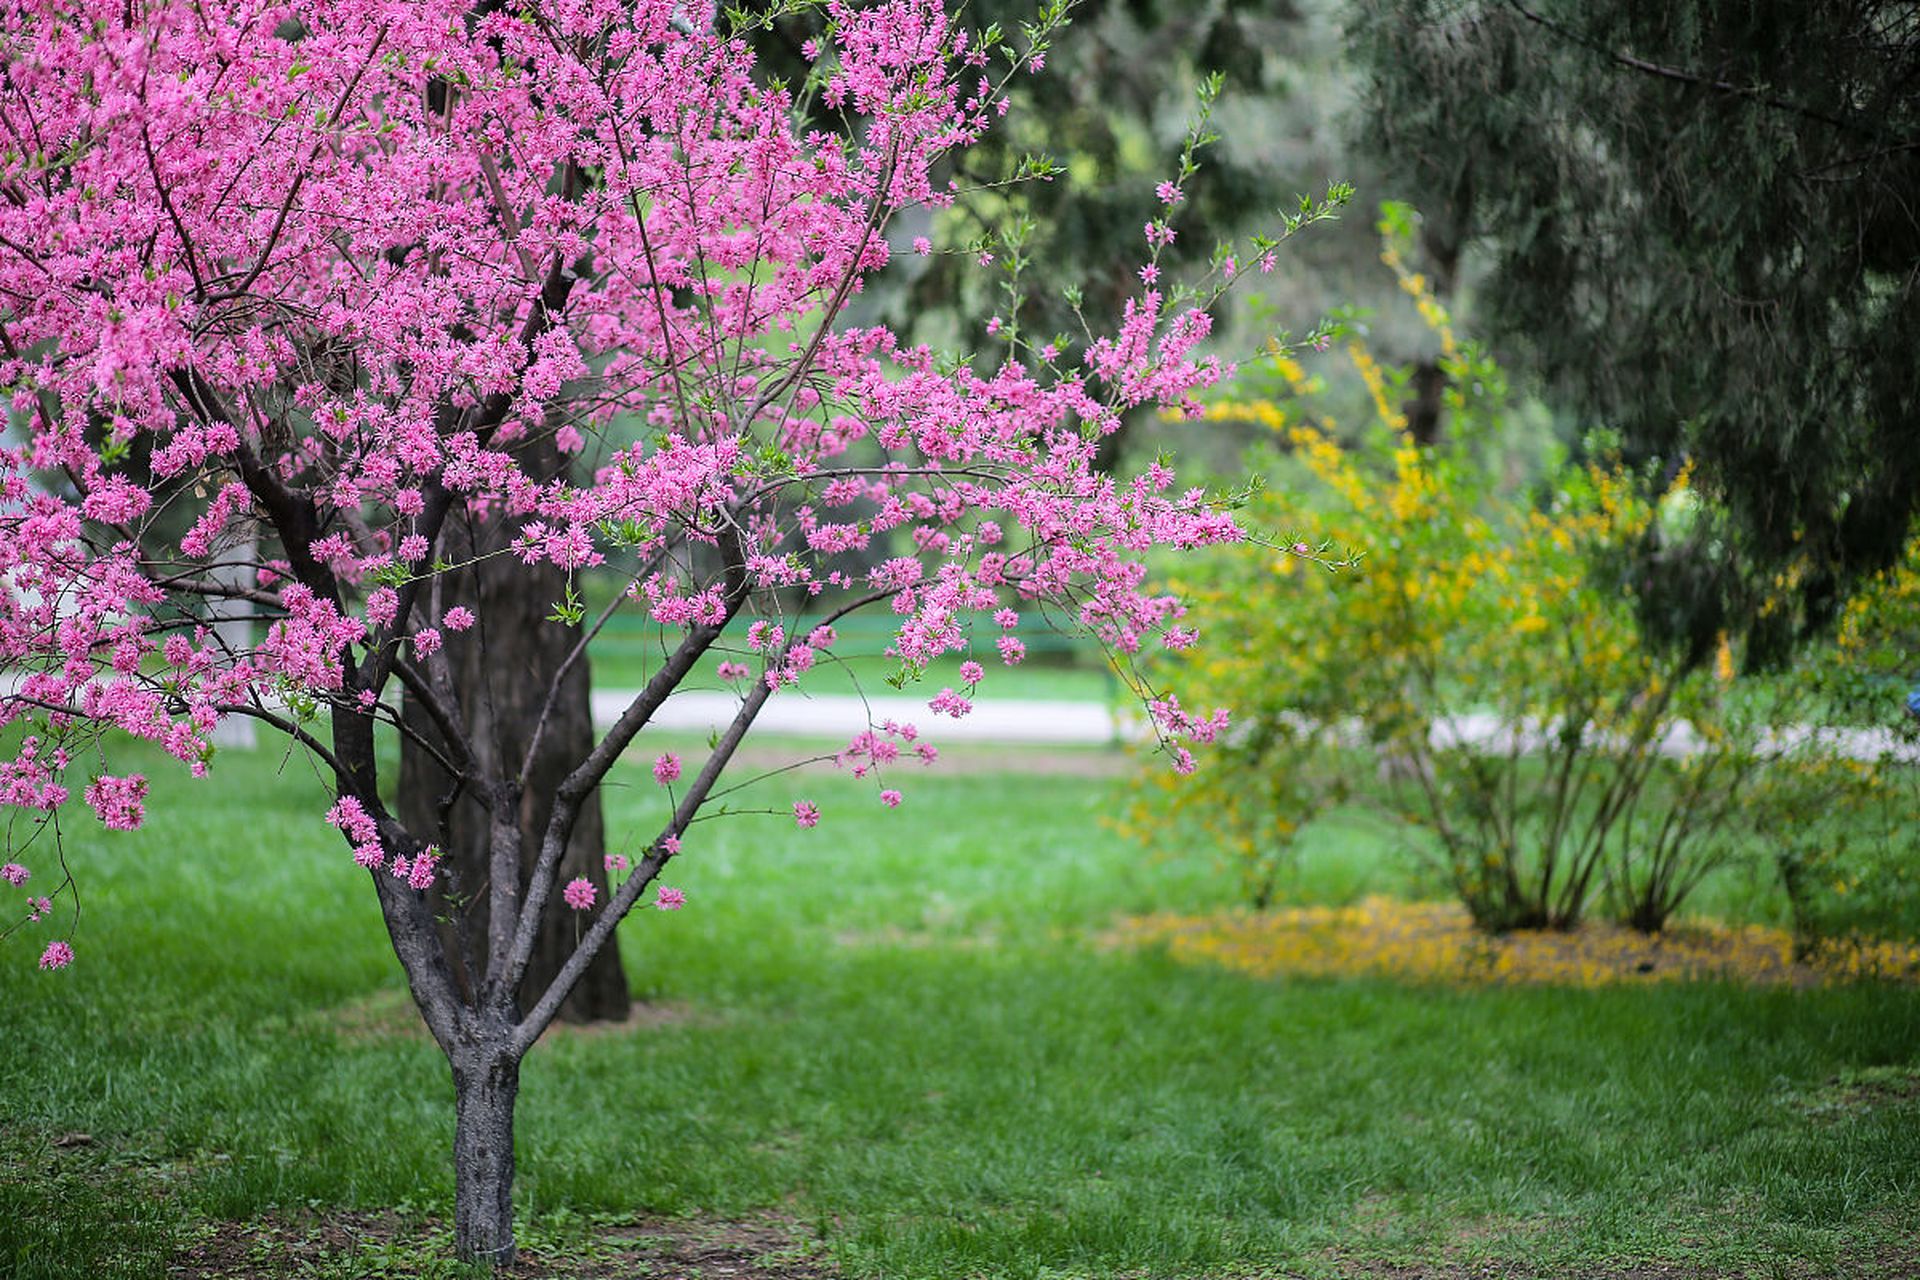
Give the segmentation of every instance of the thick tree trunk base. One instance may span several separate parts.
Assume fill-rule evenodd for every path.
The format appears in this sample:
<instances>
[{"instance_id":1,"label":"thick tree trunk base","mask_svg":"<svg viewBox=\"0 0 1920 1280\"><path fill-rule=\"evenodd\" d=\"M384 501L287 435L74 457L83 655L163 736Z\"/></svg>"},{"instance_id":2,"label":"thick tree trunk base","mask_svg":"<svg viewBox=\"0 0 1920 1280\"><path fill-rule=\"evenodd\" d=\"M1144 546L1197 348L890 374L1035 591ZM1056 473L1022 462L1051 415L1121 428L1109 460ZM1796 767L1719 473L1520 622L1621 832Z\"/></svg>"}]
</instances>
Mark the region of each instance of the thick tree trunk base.
<instances>
[{"instance_id":1,"label":"thick tree trunk base","mask_svg":"<svg viewBox=\"0 0 1920 1280\"><path fill-rule=\"evenodd\" d=\"M455 1245L460 1261L510 1267L518 1256L513 1227L512 1192L514 1173L513 1125L519 1078L519 1061L510 1055L477 1053L453 1063L456 1109L455 1156Z\"/></svg>"}]
</instances>

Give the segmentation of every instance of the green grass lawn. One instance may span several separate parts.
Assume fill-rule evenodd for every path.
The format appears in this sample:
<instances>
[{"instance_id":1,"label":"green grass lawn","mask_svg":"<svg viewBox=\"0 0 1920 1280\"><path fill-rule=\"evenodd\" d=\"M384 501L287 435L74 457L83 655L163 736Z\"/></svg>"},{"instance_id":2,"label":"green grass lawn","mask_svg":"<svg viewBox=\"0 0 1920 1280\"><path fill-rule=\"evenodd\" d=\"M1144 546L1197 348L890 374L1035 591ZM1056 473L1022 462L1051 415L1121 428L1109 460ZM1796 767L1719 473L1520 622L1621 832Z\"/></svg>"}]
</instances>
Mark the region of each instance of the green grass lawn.
<instances>
[{"instance_id":1,"label":"green grass lawn","mask_svg":"<svg viewBox=\"0 0 1920 1280\"><path fill-rule=\"evenodd\" d=\"M631 977L658 1015L612 1033L556 1035L529 1058L521 1102L519 1199L530 1239L592 1258L589 1242L624 1220L781 1218L850 1275L898 1277L1397 1275L1711 1276L1912 1275L1920 1265L1920 992L1886 987L1752 990L1715 985L1630 990L1418 989L1374 981L1259 982L1094 945L1116 914L1220 906L1233 888L1206 860L1155 862L1097 825L1120 781L1047 775L1026 760L1009 773L910 773L901 810L883 810L869 785L810 771L766 784L765 806L815 797L828 818L811 833L778 818L740 816L697 827L667 879L689 892L688 910L632 919L621 934ZM328 827L310 774L264 754L223 756L209 782L193 785L155 758L149 825L130 837L75 823L67 843L87 893L76 966L57 976L32 971L32 937L0 950L0 1276L163 1276L195 1241L254 1223L262 1274L278 1274L267 1225L333 1214L384 1215L424 1244L338 1257L312 1275L437 1274L435 1232L450 1208L451 1087L435 1049L393 1016L400 984L365 883ZM1298 895L1394 887L1390 869L1343 866L1335 838L1303 870ZM661 794L638 768L609 797L613 832L650 832Z\"/></svg>"}]
</instances>

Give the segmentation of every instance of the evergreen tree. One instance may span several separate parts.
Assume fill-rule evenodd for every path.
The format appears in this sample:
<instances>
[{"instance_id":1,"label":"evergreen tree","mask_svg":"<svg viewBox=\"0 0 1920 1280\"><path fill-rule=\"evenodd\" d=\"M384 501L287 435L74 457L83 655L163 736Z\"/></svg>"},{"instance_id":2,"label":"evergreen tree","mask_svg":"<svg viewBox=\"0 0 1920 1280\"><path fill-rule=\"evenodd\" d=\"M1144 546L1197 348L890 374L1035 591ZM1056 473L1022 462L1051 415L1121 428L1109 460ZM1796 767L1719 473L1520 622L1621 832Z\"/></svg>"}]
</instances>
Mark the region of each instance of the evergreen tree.
<instances>
[{"instance_id":1,"label":"evergreen tree","mask_svg":"<svg viewBox=\"0 0 1920 1280\"><path fill-rule=\"evenodd\" d=\"M1349 41L1363 77L1362 135L1483 265L1475 311L1485 329L1532 365L1565 406L1616 431L1628 457L1668 480L1692 459L1715 518L1698 523L1686 546L1653 547L1656 619L1697 648L1723 625L1745 626L1761 655L1781 653L1798 630L1827 620L1855 581L1892 560L1912 526L1919 494L1920 305L1920 17L1897 0L1670 0L1356 0ZM1785 589L1794 608L1758 607Z\"/></svg>"}]
</instances>

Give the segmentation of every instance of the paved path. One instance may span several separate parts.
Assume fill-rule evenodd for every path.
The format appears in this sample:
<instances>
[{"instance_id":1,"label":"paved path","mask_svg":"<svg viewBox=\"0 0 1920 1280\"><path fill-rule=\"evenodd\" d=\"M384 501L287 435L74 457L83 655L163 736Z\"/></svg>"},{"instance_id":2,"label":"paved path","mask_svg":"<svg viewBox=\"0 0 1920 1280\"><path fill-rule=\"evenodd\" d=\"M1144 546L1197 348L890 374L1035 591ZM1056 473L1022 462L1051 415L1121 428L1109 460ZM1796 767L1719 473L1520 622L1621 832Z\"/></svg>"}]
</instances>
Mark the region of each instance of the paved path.
<instances>
[{"instance_id":1,"label":"paved path","mask_svg":"<svg viewBox=\"0 0 1920 1280\"><path fill-rule=\"evenodd\" d=\"M809 695L794 691L778 692L756 716L753 733L845 739L885 720L912 722L937 743L969 741L1039 744L1111 744L1119 739L1123 728L1106 704L1088 701L980 699L971 713L958 721L931 712L924 697L896 696L862 698L852 695ZM738 697L721 692L687 691L671 695L651 721L653 727L702 733L721 730L730 721L740 705ZM592 702L596 723L611 724L636 695L628 690L594 690Z\"/></svg>"}]
</instances>

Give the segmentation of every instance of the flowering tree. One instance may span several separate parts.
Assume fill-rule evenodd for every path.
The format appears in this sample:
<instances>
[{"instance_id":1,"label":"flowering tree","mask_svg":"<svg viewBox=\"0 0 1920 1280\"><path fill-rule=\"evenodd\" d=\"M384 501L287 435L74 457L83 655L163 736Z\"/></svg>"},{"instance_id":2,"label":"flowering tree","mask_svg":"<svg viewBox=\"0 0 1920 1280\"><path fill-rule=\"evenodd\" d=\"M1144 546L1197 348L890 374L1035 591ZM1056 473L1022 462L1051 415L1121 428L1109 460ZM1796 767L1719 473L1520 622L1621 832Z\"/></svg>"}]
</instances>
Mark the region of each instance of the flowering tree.
<instances>
[{"instance_id":1,"label":"flowering tree","mask_svg":"<svg viewBox=\"0 0 1920 1280\"><path fill-rule=\"evenodd\" d=\"M1050 2L1014 53L949 24L933 0L832 1L803 86L756 80L744 40L670 0L564 0L522 7L452 0L0 1L0 369L12 440L0 453L0 656L13 669L0 714L21 736L0 785L20 816L5 877L19 888L85 768L84 803L111 829L141 824L146 779L94 766L123 734L155 742L199 776L222 718L251 717L312 754L335 795L328 814L373 889L420 1014L450 1063L456 1098L456 1241L463 1258L511 1261L512 1120L520 1063L582 973L644 896L670 910L684 895L657 882L757 714L836 643L831 619L878 604L899 616L894 652L910 671L991 634L990 659L1019 661L1022 610L1061 611L1121 653L1192 642L1178 600L1146 589L1144 556L1241 538L1226 501L1179 489L1163 464L1123 483L1089 468L1099 442L1134 405L1182 406L1229 370L1194 353L1235 262L1223 249L1196 291L1154 287L1193 145L1149 229L1143 285L1114 332L1036 346L1006 317L1001 359L953 361L838 316L890 254L889 221L903 207L952 202L935 169L994 119L1005 78L1039 59L1066 6ZM560 869L583 808L675 688L716 678L738 694L738 709L703 761L659 755L653 774L675 790L670 819L611 893ZM568 582L549 624L571 638L510 751L470 655L488 642L488 606L455 600L448 581L478 558ZM568 669L618 608L643 611L670 639L645 688L534 797L534 773ZM395 733L487 816L486 865L448 858L382 797L377 735ZM579 941L540 992L519 992L550 899L580 914ZM889 771L917 730L884 722L853 740L838 758L898 803ZM1150 711L1178 768L1226 723L1154 696ZM71 963L71 876L29 910L69 925L39 963ZM587 568L622 574L626 591L590 617L570 581ZM840 131L798 129L797 95L817 95L847 123ZM830 620L801 634L780 606L798 592ZM933 711L964 715L972 687L934 696ZM238 608L256 628L250 641L212 625ZM530 837L521 819L534 798L545 819Z\"/></svg>"}]
</instances>

